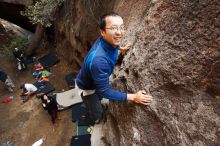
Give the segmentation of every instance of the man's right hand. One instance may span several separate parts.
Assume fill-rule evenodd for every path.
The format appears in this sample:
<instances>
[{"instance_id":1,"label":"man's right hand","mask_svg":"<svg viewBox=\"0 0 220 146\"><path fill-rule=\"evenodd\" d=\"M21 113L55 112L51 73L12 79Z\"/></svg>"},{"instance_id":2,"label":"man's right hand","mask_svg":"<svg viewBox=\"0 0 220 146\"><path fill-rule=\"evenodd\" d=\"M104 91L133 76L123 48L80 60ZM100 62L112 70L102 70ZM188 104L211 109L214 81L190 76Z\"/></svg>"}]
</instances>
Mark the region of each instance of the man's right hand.
<instances>
[{"instance_id":1,"label":"man's right hand","mask_svg":"<svg viewBox=\"0 0 220 146\"><path fill-rule=\"evenodd\" d=\"M127 95L127 99L135 102L136 103L147 105L150 105L151 101L152 103L153 97L151 95L147 95L145 91L143 90L138 91L137 93L133 94L129 94Z\"/></svg>"}]
</instances>

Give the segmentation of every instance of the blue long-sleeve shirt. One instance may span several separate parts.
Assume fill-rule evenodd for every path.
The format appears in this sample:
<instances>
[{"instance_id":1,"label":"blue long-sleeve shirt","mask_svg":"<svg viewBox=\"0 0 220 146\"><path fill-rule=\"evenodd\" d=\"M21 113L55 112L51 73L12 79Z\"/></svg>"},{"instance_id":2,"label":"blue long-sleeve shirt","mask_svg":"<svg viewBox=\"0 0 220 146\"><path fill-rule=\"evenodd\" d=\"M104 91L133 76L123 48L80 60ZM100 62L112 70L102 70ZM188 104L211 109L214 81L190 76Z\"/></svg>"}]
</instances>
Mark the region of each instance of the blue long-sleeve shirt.
<instances>
[{"instance_id":1,"label":"blue long-sleeve shirt","mask_svg":"<svg viewBox=\"0 0 220 146\"><path fill-rule=\"evenodd\" d=\"M109 44L101 37L96 40L84 61L82 67L77 76L76 81L77 86L81 89L86 90L96 90L97 93L101 96L105 98L106 98L119 101L125 101L127 98L127 94L125 93L120 92L111 88L109 82L109 78L112 73L117 60L118 54L118 47L114 48Z\"/></svg>"}]
</instances>

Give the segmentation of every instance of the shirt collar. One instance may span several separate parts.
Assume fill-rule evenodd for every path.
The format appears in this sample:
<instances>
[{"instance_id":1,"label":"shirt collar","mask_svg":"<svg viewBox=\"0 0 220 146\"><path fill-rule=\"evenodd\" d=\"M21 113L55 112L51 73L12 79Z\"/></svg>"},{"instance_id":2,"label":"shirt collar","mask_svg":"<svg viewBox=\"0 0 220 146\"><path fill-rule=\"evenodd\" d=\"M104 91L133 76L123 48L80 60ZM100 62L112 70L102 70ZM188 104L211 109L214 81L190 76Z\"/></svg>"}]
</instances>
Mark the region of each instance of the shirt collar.
<instances>
[{"instance_id":1,"label":"shirt collar","mask_svg":"<svg viewBox=\"0 0 220 146\"><path fill-rule=\"evenodd\" d=\"M100 40L102 45L105 50L111 53L115 53L115 51L118 51L119 47L120 46L113 47L107 42L102 38L104 37L100 37Z\"/></svg>"}]
</instances>

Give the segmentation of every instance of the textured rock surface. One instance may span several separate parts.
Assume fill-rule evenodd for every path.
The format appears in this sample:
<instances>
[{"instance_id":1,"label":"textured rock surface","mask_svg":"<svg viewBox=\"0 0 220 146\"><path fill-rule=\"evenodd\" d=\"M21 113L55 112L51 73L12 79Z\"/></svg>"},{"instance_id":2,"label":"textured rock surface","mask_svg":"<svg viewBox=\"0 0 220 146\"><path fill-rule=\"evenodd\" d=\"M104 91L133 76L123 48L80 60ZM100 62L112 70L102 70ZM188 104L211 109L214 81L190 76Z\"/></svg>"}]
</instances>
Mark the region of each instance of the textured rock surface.
<instances>
[{"instance_id":1,"label":"textured rock surface","mask_svg":"<svg viewBox=\"0 0 220 146\"><path fill-rule=\"evenodd\" d=\"M121 7L119 5L118 10L129 20L130 16L134 20L140 21L129 21L128 27L130 31L127 38L132 40L134 44L133 48L125 55L121 65L115 72L113 85L123 91L134 92L140 89L144 89L153 96L155 97L155 102L149 107L139 106L132 104L128 104L124 105L112 103L111 110L117 123L117 128L120 132L120 144L123 145L176 146L176 145L183 146L215 146L220 145L220 139L219 135L220 127L219 109L220 101L215 99L205 92L207 87L202 82L207 78L208 72L214 72L208 74L217 81L212 81L210 88L216 91L214 94L219 94L219 70L215 62L220 58L220 48L219 43L220 25L220 5L219 1L193 1L186 0L174 1L171 0L167 1L149 1L149 3L142 1L138 4L134 4L129 11L121 8L125 1L121 1ZM126 15L136 10L139 15ZM213 82L218 82L215 87ZM134 36L134 38L128 36L130 35Z\"/></svg>"},{"instance_id":2,"label":"textured rock surface","mask_svg":"<svg viewBox=\"0 0 220 146\"><path fill-rule=\"evenodd\" d=\"M1 18L17 25L32 32L35 32L35 27L30 21L27 17L21 15L21 11L24 11L26 7L26 5L18 3L9 3L3 2L0 0L0 18Z\"/></svg>"},{"instance_id":3,"label":"textured rock surface","mask_svg":"<svg viewBox=\"0 0 220 146\"><path fill-rule=\"evenodd\" d=\"M207 90L209 93L217 98L219 98L220 96L220 60L218 61L217 61L213 64L209 73L208 76L204 82L204 84L205 82L207 86Z\"/></svg>"},{"instance_id":4,"label":"textured rock surface","mask_svg":"<svg viewBox=\"0 0 220 146\"><path fill-rule=\"evenodd\" d=\"M133 47L121 58L112 78L112 83L113 87L126 92L135 92L141 89L145 90L155 98L155 102L149 107L137 105L130 103L118 103L112 102L109 108L112 113L106 125L106 135L103 139L107 145L137 146L215 146L220 145L220 120L219 116L220 100L214 97L219 97L219 70L220 46L220 2L217 0L197 0L193 1L187 0L168 0L164 1L154 0L140 0L136 1L132 0L121 0L116 2L98 1L80 1L72 0L65 3L62 8L55 25L56 35L56 41L58 45L58 52L66 56L69 62L79 67L89 47L98 35L95 29L98 16L113 9L119 12L124 18L127 28L126 37L124 43L131 40Z\"/></svg>"},{"instance_id":5,"label":"textured rock surface","mask_svg":"<svg viewBox=\"0 0 220 146\"><path fill-rule=\"evenodd\" d=\"M0 2L4 2L12 4L16 4L28 6L32 4L33 2L33 0L0 0Z\"/></svg>"},{"instance_id":6,"label":"textured rock surface","mask_svg":"<svg viewBox=\"0 0 220 146\"><path fill-rule=\"evenodd\" d=\"M79 68L83 59L87 53L92 44L98 36L97 25L98 18L99 16L104 14L110 10L111 10L115 2L113 1L110 2L106 0L99 0L91 1L93 0L85 1L70 0L65 2L60 11L57 17L55 28L56 39L58 46L59 50L56 50L68 58L68 62Z\"/></svg>"}]
</instances>

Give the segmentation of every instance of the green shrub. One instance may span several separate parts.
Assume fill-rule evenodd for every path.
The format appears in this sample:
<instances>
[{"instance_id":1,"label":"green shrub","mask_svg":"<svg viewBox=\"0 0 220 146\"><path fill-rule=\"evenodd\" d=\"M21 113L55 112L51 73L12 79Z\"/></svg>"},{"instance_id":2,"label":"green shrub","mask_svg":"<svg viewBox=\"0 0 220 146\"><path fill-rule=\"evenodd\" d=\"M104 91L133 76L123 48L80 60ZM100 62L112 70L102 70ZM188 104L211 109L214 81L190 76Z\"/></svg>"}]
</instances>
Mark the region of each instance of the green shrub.
<instances>
[{"instance_id":1,"label":"green shrub","mask_svg":"<svg viewBox=\"0 0 220 146\"><path fill-rule=\"evenodd\" d=\"M0 49L0 53L10 57L13 56L13 51L15 47L16 49L16 47L20 49L21 50L25 50L27 48L28 42L27 38L22 37L18 36L13 38L8 46L5 46L5 45Z\"/></svg>"},{"instance_id":2,"label":"green shrub","mask_svg":"<svg viewBox=\"0 0 220 146\"><path fill-rule=\"evenodd\" d=\"M22 50L25 50L26 46L27 48L28 43L28 39L23 37L18 37L20 36L13 38L11 42L9 47L12 49L16 48L16 47Z\"/></svg>"},{"instance_id":3,"label":"green shrub","mask_svg":"<svg viewBox=\"0 0 220 146\"><path fill-rule=\"evenodd\" d=\"M12 52L10 48L4 45L0 48L0 53L5 55L9 57L12 57Z\"/></svg>"},{"instance_id":4,"label":"green shrub","mask_svg":"<svg viewBox=\"0 0 220 146\"><path fill-rule=\"evenodd\" d=\"M54 21L54 15L57 9L64 1L65 0L37 0L35 4L28 7L24 12L22 12L20 13L24 16L27 16L33 24L35 24L39 23L43 25L43 26L50 27L52 25L52 21Z\"/></svg>"}]
</instances>

